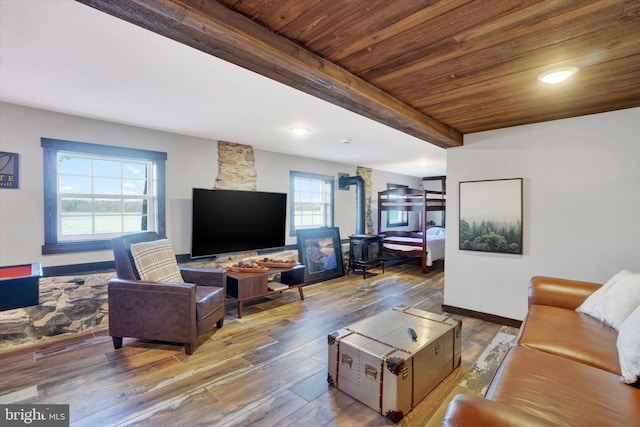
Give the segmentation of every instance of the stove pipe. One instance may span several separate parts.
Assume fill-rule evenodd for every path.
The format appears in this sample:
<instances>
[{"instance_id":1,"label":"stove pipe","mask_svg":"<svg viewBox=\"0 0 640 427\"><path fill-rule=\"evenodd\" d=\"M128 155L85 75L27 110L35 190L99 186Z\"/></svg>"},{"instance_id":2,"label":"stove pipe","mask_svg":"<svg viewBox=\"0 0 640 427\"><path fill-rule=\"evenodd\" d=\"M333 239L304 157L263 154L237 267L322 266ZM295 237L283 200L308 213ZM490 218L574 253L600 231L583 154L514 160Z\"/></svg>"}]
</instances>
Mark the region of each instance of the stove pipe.
<instances>
[{"instance_id":1,"label":"stove pipe","mask_svg":"<svg viewBox=\"0 0 640 427\"><path fill-rule=\"evenodd\" d=\"M347 187L351 185L356 185L356 234L365 234L365 198L364 181L361 176L341 176L339 179L339 187Z\"/></svg>"}]
</instances>

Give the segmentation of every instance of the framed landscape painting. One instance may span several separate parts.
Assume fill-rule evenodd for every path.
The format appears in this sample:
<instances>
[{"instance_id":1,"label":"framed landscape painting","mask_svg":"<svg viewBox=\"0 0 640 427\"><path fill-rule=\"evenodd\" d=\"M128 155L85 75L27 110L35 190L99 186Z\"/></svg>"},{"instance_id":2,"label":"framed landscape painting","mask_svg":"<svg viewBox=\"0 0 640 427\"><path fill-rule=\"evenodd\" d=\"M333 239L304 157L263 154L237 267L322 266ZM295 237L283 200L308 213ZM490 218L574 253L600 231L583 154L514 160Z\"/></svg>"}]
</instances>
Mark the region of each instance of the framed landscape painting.
<instances>
[{"instance_id":1,"label":"framed landscape painting","mask_svg":"<svg viewBox=\"0 0 640 427\"><path fill-rule=\"evenodd\" d=\"M296 230L298 252L300 262L305 265L305 284L311 284L345 275L339 231L338 227L321 227L323 228L306 229Z\"/></svg>"},{"instance_id":2,"label":"framed landscape painting","mask_svg":"<svg viewBox=\"0 0 640 427\"><path fill-rule=\"evenodd\" d=\"M478 181L467 181L459 183L459 249L463 250L517 254L523 254L523 230L522 226L523 212L523 178L518 178Z\"/></svg>"}]
</instances>

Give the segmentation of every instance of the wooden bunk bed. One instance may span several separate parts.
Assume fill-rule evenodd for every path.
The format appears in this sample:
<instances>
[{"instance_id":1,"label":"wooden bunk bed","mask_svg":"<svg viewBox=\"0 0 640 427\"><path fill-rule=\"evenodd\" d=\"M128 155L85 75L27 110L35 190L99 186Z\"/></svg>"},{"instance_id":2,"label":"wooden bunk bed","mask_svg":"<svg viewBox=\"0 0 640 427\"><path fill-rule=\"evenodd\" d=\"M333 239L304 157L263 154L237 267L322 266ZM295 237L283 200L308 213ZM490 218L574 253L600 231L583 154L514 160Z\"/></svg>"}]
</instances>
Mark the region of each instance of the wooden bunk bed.
<instances>
[{"instance_id":1,"label":"wooden bunk bed","mask_svg":"<svg viewBox=\"0 0 640 427\"><path fill-rule=\"evenodd\" d=\"M444 259L445 238L444 215L446 208L446 191L423 190L405 187L401 187L378 192L378 233L384 236L383 243L383 251L408 256L416 256L421 258L422 272L426 272L428 266L438 259ZM399 212L406 212L407 222L406 226L396 227L390 227L387 223L388 216L392 211ZM428 212L441 211L440 225L428 225Z\"/></svg>"}]
</instances>

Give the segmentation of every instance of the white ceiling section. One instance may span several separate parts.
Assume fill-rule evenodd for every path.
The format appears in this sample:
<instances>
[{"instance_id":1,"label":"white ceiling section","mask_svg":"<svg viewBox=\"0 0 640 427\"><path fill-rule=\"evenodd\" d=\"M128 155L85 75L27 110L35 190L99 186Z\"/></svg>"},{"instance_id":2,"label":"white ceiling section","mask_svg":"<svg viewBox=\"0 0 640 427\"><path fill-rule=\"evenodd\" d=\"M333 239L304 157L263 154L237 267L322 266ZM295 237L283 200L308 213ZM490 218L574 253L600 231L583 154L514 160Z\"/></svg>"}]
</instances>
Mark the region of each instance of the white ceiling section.
<instances>
[{"instance_id":1,"label":"white ceiling section","mask_svg":"<svg viewBox=\"0 0 640 427\"><path fill-rule=\"evenodd\" d=\"M446 175L446 155L445 150L299 91L83 5L71 0L0 0L0 100L26 106L209 139L248 144L258 149L355 165L417 177ZM303 127L311 130L306 136L296 136L288 130L293 127ZM341 143L350 138L351 144Z\"/></svg>"}]
</instances>

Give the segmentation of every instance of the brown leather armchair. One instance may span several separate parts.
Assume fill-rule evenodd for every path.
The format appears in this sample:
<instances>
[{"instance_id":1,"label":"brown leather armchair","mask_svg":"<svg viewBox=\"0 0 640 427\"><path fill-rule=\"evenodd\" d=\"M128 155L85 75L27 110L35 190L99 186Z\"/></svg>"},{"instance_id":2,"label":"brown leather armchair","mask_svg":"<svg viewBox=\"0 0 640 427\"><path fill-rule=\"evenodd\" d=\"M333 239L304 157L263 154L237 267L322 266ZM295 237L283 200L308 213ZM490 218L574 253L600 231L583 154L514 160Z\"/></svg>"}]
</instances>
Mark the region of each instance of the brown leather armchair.
<instances>
[{"instance_id":1,"label":"brown leather armchair","mask_svg":"<svg viewBox=\"0 0 640 427\"><path fill-rule=\"evenodd\" d=\"M186 355L190 355L195 349L196 339L212 328L215 323L218 328L223 327L227 283L226 270L201 268L179 268L185 283L167 282L152 282L140 280L129 246L135 243L154 241L159 239L156 232L142 232L117 236L112 240L116 269L118 278L110 280L108 284L109 331L116 349L121 348L123 337L130 337L171 342L184 343Z\"/></svg>"}]
</instances>

